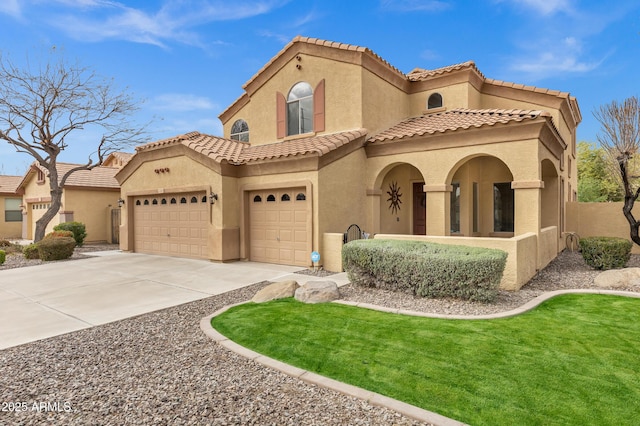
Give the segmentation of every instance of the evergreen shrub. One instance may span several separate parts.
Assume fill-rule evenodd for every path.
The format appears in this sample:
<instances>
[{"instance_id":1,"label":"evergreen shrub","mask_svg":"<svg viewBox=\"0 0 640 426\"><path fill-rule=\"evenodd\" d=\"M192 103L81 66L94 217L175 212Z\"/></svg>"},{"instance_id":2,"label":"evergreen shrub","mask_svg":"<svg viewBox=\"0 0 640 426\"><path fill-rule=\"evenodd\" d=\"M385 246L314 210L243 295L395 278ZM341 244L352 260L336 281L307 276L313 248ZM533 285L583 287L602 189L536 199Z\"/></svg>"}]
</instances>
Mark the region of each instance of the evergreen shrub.
<instances>
[{"instance_id":1,"label":"evergreen shrub","mask_svg":"<svg viewBox=\"0 0 640 426\"><path fill-rule=\"evenodd\" d=\"M4 250L0 250L0 265L4 264L4 263L6 259L6 252Z\"/></svg>"},{"instance_id":2,"label":"evergreen shrub","mask_svg":"<svg viewBox=\"0 0 640 426\"><path fill-rule=\"evenodd\" d=\"M38 245L34 243L26 246L22 249L22 252L26 260L27 259L39 259Z\"/></svg>"},{"instance_id":3,"label":"evergreen shrub","mask_svg":"<svg viewBox=\"0 0 640 426\"><path fill-rule=\"evenodd\" d=\"M629 240L615 237L585 237L580 239L579 244L582 256L587 264L595 269L602 270L624 268L629 260L631 252L632 244Z\"/></svg>"},{"instance_id":4,"label":"evergreen shrub","mask_svg":"<svg viewBox=\"0 0 640 426\"><path fill-rule=\"evenodd\" d=\"M501 250L484 248L439 244L419 241L403 240L374 240L355 240L343 246L342 254L343 266L351 282L357 285L372 287L394 291L401 291L424 297L450 297L474 301L490 302L495 299L506 263L507 253Z\"/></svg>"},{"instance_id":5,"label":"evergreen shrub","mask_svg":"<svg viewBox=\"0 0 640 426\"><path fill-rule=\"evenodd\" d=\"M37 249L39 256L39 258L45 261L59 260L66 259L72 256L76 243L73 237L58 237L56 238L52 238L44 239L37 243Z\"/></svg>"},{"instance_id":6,"label":"evergreen shrub","mask_svg":"<svg viewBox=\"0 0 640 426\"><path fill-rule=\"evenodd\" d=\"M87 235L86 228L84 224L80 222L73 221L71 222L65 222L54 226L54 231L71 231L76 242L76 246L82 246L83 242Z\"/></svg>"}]
</instances>

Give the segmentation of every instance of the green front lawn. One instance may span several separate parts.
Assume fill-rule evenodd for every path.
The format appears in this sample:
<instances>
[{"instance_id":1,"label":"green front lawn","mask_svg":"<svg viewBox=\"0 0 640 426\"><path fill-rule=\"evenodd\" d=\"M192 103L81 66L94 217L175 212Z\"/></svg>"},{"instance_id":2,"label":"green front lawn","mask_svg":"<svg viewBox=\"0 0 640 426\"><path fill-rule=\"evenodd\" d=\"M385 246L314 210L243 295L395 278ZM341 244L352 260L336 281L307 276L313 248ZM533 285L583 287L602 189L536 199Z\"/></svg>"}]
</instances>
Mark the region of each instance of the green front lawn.
<instances>
[{"instance_id":1,"label":"green front lawn","mask_svg":"<svg viewBox=\"0 0 640 426\"><path fill-rule=\"evenodd\" d=\"M589 424L608 425L637 424L640 411L640 299L599 295L564 295L548 301L532 311L516 317L492 320L446 320L405 316L334 304L305 304L289 299L260 304L249 303L235 307L212 320L213 327L232 340L255 351L307 370L386 395L473 425L582 425Z\"/></svg>"}]
</instances>

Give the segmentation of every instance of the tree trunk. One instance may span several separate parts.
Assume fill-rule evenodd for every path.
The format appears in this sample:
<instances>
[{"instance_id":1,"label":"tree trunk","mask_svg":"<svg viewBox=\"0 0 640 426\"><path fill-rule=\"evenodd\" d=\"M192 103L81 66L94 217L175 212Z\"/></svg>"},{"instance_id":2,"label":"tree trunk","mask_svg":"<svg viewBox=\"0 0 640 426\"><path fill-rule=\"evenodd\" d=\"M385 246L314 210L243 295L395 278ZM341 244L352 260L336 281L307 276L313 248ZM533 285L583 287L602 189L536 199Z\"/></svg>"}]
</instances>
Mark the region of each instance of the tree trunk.
<instances>
[{"instance_id":1,"label":"tree trunk","mask_svg":"<svg viewBox=\"0 0 640 426\"><path fill-rule=\"evenodd\" d=\"M624 154L618 158L619 165L625 193L623 211L623 213L630 226L630 239L636 244L640 245L640 238L639 233L640 223L635 218L632 213L633 206L640 193L640 188L634 193L631 187L629 180L627 168L627 163L630 158L628 154Z\"/></svg>"},{"instance_id":2,"label":"tree trunk","mask_svg":"<svg viewBox=\"0 0 640 426\"><path fill-rule=\"evenodd\" d=\"M34 241L37 242L41 240L45 235L47 226L59 211L61 207L62 189L59 184L58 175L55 161L50 163L48 168L49 174L49 183L50 187L51 203L48 209L40 219L36 221L36 227L34 235Z\"/></svg>"}]
</instances>

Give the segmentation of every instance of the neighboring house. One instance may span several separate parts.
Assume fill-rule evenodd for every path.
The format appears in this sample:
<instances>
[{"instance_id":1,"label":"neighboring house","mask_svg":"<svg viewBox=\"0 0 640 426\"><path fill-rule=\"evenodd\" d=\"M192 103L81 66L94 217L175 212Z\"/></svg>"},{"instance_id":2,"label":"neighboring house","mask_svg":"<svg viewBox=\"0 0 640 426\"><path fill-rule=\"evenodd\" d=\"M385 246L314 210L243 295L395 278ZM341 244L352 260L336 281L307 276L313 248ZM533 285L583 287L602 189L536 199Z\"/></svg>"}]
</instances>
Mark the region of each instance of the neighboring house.
<instances>
[{"instance_id":1,"label":"neighboring house","mask_svg":"<svg viewBox=\"0 0 640 426\"><path fill-rule=\"evenodd\" d=\"M20 238L22 230L22 196L18 191L18 187L22 179L22 176L0 176L0 205L4 210L0 219L0 239L13 239Z\"/></svg>"},{"instance_id":2,"label":"neighboring house","mask_svg":"<svg viewBox=\"0 0 640 426\"><path fill-rule=\"evenodd\" d=\"M125 200L120 239L123 250L226 261L240 259L305 266L309 266L311 251L319 251L326 268L339 268L340 236L352 222L360 225L366 232L396 238L404 236L440 242L505 248L510 256L503 288L518 288L563 248L564 203L576 198L576 128L582 117L576 99L566 93L485 78L472 61L429 71L417 68L406 75L366 48L297 36L243 86L244 93L220 115L224 138L194 132L139 146L134 157L116 174Z\"/></svg>"},{"instance_id":3,"label":"neighboring house","mask_svg":"<svg viewBox=\"0 0 640 426\"><path fill-rule=\"evenodd\" d=\"M118 201L120 197L120 187L114 176L122 165L114 167L101 166L88 170L80 170L75 172L67 179L62 196L62 206L58 214L47 226L46 233L51 232L54 226L60 223L72 221L78 221L85 224L87 233L86 242L106 241L113 242L111 220L112 210L118 208ZM48 171L34 162L29 169L19 184L19 188L23 193L23 207L26 213L22 225L22 239L33 239L37 220L41 218L51 204L51 200ZM57 169L59 178L79 164L57 163ZM113 154L104 163L118 165L126 156L117 159Z\"/></svg>"}]
</instances>

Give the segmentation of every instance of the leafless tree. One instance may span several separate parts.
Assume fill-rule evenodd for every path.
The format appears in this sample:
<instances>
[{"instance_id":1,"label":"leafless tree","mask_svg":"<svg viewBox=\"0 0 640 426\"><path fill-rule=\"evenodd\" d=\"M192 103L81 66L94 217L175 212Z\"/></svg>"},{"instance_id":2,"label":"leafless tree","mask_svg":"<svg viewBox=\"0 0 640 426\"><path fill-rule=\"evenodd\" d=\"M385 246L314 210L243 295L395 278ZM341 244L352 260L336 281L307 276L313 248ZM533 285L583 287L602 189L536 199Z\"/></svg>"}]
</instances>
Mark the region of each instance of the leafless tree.
<instances>
[{"instance_id":1,"label":"leafless tree","mask_svg":"<svg viewBox=\"0 0 640 426\"><path fill-rule=\"evenodd\" d=\"M145 139L145 126L136 126L130 118L140 105L127 91L116 89L113 81L99 76L89 68L68 63L54 47L47 60L35 66L30 64L19 66L5 56L0 56L0 140L11 144L19 152L27 153L41 166L48 171L50 185L51 205L41 218L36 222L35 241L42 239L47 225L55 216L61 208L62 191L69 176L79 170L89 170L102 164L110 153L141 142ZM84 164L74 168L60 176L56 167L59 154L70 146L70 135L78 136L83 130L89 134L101 134L95 142L96 148Z\"/></svg>"},{"instance_id":2,"label":"leafless tree","mask_svg":"<svg viewBox=\"0 0 640 426\"><path fill-rule=\"evenodd\" d=\"M636 96L625 99L622 103L614 101L599 108L594 115L601 125L601 131L597 137L598 142L607 152L615 164L624 189L624 200L623 213L630 226L630 236L633 242L640 245L640 238L639 233L640 223L632 213L633 205L640 195L640 184L637 171L638 161L633 161L634 157L640 152L640 102Z\"/></svg>"}]
</instances>

